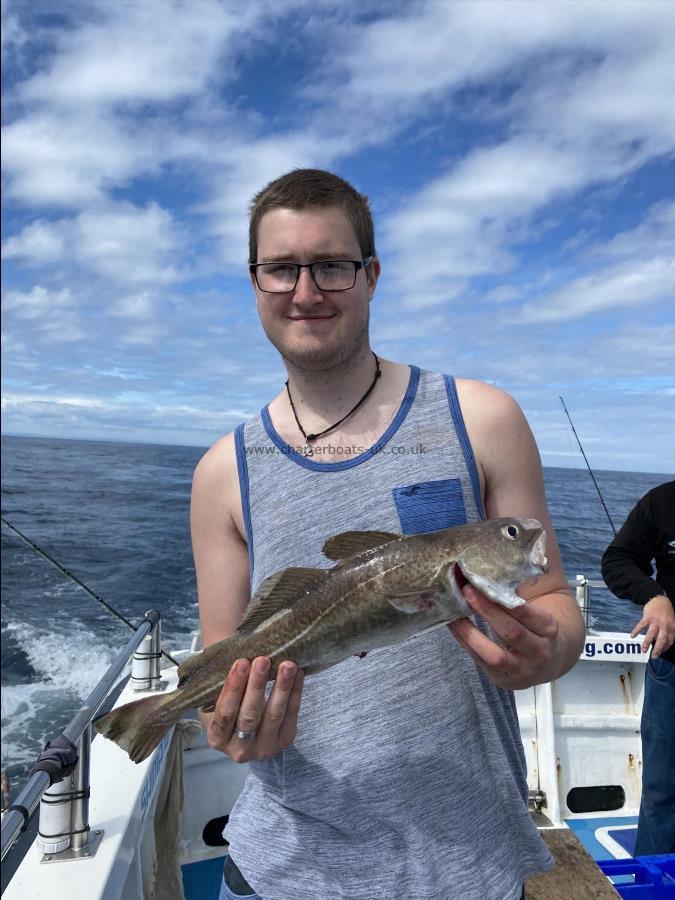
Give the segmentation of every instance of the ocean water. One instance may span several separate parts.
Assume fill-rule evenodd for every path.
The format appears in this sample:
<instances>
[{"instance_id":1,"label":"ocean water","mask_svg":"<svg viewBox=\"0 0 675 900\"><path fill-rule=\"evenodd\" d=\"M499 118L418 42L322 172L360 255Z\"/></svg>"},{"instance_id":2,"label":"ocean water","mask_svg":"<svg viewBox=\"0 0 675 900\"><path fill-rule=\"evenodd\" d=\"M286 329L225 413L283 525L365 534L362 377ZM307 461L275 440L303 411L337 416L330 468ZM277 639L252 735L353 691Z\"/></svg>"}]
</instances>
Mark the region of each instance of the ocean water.
<instances>
[{"instance_id":1,"label":"ocean water","mask_svg":"<svg viewBox=\"0 0 675 900\"><path fill-rule=\"evenodd\" d=\"M189 500L192 471L204 451L200 448L14 437L2 437L2 515L132 622L138 622L148 608L161 611L163 643L170 648L189 646L190 632L198 626L197 597L189 534ZM60 733L128 638L129 628L2 526L2 769L8 773L15 794L45 742ZM600 556L613 535L586 468L545 468L547 497L568 577L572 580L578 572L599 579ZM670 475L600 471L595 474L617 529L634 503L648 490L674 476ZM604 591L594 592L594 626L609 630L629 630L639 618L638 609Z\"/></svg>"}]
</instances>

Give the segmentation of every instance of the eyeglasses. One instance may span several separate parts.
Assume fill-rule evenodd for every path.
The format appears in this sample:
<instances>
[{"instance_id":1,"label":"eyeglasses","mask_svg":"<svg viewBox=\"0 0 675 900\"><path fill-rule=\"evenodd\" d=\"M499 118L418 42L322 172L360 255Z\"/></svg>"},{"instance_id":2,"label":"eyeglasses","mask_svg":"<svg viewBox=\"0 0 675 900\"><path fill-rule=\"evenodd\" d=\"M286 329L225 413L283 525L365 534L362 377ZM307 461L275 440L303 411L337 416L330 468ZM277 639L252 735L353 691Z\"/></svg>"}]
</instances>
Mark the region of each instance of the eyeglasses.
<instances>
[{"instance_id":1,"label":"eyeglasses","mask_svg":"<svg viewBox=\"0 0 675 900\"><path fill-rule=\"evenodd\" d=\"M372 255L363 260L335 260L319 261L308 264L299 264L287 262L273 262L250 265L250 271L254 274L257 286L262 292L277 293L289 292L296 288L301 269L308 268L317 289L325 291L345 291L354 287L358 270L367 268L373 258Z\"/></svg>"}]
</instances>

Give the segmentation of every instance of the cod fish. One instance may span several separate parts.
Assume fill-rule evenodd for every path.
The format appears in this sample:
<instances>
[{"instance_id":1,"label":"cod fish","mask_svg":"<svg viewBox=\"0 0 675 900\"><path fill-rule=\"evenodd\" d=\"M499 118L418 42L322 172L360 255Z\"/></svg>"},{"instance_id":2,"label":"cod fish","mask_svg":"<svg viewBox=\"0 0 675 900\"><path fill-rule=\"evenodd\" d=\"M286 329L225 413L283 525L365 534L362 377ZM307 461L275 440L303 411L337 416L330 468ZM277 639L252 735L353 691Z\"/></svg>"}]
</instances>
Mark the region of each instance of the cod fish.
<instances>
[{"instance_id":1,"label":"cod fish","mask_svg":"<svg viewBox=\"0 0 675 900\"><path fill-rule=\"evenodd\" d=\"M395 644L424 630L472 614L461 590L468 583L505 608L514 608L526 602L514 592L516 585L547 572L545 552L546 533L537 519L501 518L408 536L376 531L342 533L326 541L321 552L337 565L327 569L294 567L281 570L263 581L247 608L236 635L211 645L178 667L179 682L175 692L143 698L113 710L95 722L96 730L122 747L136 764L148 757L164 735L185 711L195 707L212 712L231 665L240 658L270 657L270 680L274 679L281 661L292 660L309 675L323 670L351 656Z\"/></svg>"}]
</instances>

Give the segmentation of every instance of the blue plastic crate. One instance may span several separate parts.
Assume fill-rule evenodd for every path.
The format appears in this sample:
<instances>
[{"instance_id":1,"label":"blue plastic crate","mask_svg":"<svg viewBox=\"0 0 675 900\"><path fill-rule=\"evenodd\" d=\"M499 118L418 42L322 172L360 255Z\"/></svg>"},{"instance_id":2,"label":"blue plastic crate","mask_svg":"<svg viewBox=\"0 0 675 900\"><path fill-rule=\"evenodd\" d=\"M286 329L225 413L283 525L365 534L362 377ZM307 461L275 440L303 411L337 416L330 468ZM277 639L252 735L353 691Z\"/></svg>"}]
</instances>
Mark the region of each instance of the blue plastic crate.
<instances>
[{"instance_id":1,"label":"blue plastic crate","mask_svg":"<svg viewBox=\"0 0 675 900\"><path fill-rule=\"evenodd\" d=\"M624 859L604 860L597 861L598 866L609 877L620 896L630 900L675 900L675 854Z\"/></svg>"}]
</instances>

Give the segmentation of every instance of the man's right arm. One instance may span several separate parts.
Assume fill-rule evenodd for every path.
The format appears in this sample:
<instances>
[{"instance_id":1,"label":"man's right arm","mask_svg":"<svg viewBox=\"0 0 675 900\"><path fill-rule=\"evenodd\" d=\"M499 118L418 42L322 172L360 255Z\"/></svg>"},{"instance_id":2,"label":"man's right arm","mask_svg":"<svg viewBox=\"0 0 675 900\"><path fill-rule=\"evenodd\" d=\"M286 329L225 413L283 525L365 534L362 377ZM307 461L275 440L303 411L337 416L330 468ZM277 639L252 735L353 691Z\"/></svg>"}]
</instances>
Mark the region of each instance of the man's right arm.
<instances>
[{"instance_id":1,"label":"man's right arm","mask_svg":"<svg viewBox=\"0 0 675 900\"><path fill-rule=\"evenodd\" d=\"M191 531L197 581L203 647L234 635L250 598L249 577L249 561L238 480L234 436L228 435L213 446L198 464L193 479L191 507ZM303 675L292 662L283 662L267 703L265 696L270 661L262 657L251 661L244 659L237 660L229 672L223 672L224 685L213 713L199 713L207 729L208 743L239 762L270 757L291 744L295 736ZM234 729L257 732L254 740L244 742L232 734Z\"/></svg>"},{"instance_id":2,"label":"man's right arm","mask_svg":"<svg viewBox=\"0 0 675 900\"><path fill-rule=\"evenodd\" d=\"M641 631L646 631L641 650L646 653L652 646L652 655L656 657L669 648L675 639L675 614L672 602L652 576L653 572L652 562L656 549L658 538L654 517L649 507L649 494L640 500L629 514L624 524L603 555L601 565L602 576L608 588L619 598L629 600L644 607L641 618L631 631L631 637L636 637Z\"/></svg>"},{"instance_id":3,"label":"man's right arm","mask_svg":"<svg viewBox=\"0 0 675 900\"><path fill-rule=\"evenodd\" d=\"M608 588L619 598L628 599L637 604L643 605L653 597L660 594L661 590L652 577L653 569L652 564L656 543L655 527L646 505L646 498L643 498L632 510L618 533L603 554L601 565L602 576Z\"/></svg>"}]
</instances>

